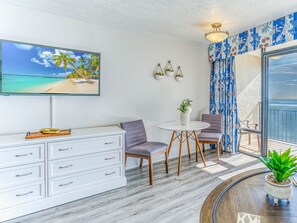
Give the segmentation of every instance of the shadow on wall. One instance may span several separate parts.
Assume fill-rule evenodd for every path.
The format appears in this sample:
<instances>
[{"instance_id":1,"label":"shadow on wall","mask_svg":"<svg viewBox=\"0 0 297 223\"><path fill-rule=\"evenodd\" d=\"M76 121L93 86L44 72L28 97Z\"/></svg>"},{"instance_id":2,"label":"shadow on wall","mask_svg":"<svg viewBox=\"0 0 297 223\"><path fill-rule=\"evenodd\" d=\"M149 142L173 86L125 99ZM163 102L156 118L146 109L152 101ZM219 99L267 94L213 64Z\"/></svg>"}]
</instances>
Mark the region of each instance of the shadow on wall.
<instances>
[{"instance_id":1,"label":"shadow on wall","mask_svg":"<svg viewBox=\"0 0 297 223\"><path fill-rule=\"evenodd\" d=\"M259 127L260 121L260 112L261 90L261 58L260 53L253 52L253 54L248 53L240 55L236 58L236 64L237 86L237 90L238 98L237 96L238 110L238 116L241 121L247 120L251 123L258 124Z\"/></svg>"}]
</instances>

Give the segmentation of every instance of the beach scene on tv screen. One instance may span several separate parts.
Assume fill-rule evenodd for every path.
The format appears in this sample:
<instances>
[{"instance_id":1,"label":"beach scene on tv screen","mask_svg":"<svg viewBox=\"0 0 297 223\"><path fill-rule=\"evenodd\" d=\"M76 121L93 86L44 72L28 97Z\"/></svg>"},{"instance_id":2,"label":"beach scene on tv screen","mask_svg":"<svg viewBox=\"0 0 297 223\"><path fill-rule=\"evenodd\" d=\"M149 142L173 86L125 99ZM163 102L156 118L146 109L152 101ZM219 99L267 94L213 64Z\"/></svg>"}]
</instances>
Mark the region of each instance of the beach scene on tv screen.
<instances>
[{"instance_id":1,"label":"beach scene on tv screen","mask_svg":"<svg viewBox=\"0 0 297 223\"><path fill-rule=\"evenodd\" d=\"M49 47L26 44L17 43L6 41L2 41L1 45L2 51L2 93L34 93L57 94L98 94L99 90L100 56L96 54L69 50L65 50Z\"/></svg>"}]
</instances>

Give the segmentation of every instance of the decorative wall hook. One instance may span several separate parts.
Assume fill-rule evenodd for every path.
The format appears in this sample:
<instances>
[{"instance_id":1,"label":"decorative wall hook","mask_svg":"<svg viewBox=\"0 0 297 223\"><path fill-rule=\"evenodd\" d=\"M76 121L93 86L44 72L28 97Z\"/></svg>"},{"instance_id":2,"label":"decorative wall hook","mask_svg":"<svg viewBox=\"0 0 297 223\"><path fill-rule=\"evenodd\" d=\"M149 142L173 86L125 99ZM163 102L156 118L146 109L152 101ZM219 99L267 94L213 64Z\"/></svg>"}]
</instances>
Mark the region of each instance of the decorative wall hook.
<instances>
[{"instance_id":1,"label":"decorative wall hook","mask_svg":"<svg viewBox=\"0 0 297 223\"><path fill-rule=\"evenodd\" d=\"M170 60L169 60L164 69L166 75L169 76L169 77L174 75L174 70Z\"/></svg>"},{"instance_id":2,"label":"decorative wall hook","mask_svg":"<svg viewBox=\"0 0 297 223\"><path fill-rule=\"evenodd\" d=\"M160 79L164 78L165 76L165 75L162 68L160 63L159 62L154 72L154 75L155 79L159 80Z\"/></svg>"},{"instance_id":3,"label":"decorative wall hook","mask_svg":"<svg viewBox=\"0 0 297 223\"><path fill-rule=\"evenodd\" d=\"M176 81L180 82L181 81L183 80L184 76L180 66L178 66L177 71L175 77Z\"/></svg>"}]
</instances>

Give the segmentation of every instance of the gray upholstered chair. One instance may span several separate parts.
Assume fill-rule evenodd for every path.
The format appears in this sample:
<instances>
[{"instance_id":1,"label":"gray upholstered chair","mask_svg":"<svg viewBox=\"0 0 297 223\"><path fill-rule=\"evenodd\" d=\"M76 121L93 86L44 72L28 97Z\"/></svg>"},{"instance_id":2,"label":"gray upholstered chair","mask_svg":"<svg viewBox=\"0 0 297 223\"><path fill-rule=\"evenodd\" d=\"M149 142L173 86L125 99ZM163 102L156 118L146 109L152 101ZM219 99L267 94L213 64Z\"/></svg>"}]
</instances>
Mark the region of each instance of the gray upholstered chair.
<instances>
[{"instance_id":1,"label":"gray upholstered chair","mask_svg":"<svg viewBox=\"0 0 297 223\"><path fill-rule=\"evenodd\" d=\"M168 173L168 153L167 151L168 145L164 143L158 142L148 142L144 125L142 120L133 121L121 123L121 128L126 131L125 138L125 148L126 152L125 155L125 165L128 157L140 158L140 167L142 167L143 159L147 159L149 164L149 175L150 185L153 185L153 165L152 160L153 156L159 155L161 154L165 154L166 173Z\"/></svg>"},{"instance_id":2,"label":"gray upholstered chair","mask_svg":"<svg viewBox=\"0 0 297 223\"><path fill-rule=\"evenodd\" d=\"M210 124L210 127L206 129L201 130L201 134L198 134L198 139L201 144L202 142L203 151L204 153L205 149L204 144L216 144L217 154L217 163L219 163L220 154L220 150L221 152L223 151L222 144L223 123L223 116L220 114L214 114L216 115L210 114L203 114L202 117L202 121L206 122Z\"/></svg>"}]
</instances>

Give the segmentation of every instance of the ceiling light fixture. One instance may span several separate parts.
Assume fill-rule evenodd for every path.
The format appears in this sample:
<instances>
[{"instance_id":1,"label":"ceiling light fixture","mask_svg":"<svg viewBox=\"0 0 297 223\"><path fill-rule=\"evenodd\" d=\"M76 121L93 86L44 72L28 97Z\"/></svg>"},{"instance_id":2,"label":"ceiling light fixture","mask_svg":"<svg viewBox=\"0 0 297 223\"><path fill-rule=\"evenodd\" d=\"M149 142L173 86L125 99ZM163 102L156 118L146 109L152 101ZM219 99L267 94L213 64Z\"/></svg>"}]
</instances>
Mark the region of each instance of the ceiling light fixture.
<instances>
[{"instance_id":1,"label":"ceiling light fixture","mask_svg":"<svg viewBox=\"0 0 297 223\"><path fill-rule=\"evenodd\" d=\"M223 25L220 23L214 23L211 25L214 30L211 32L205 34L205 38L211 42L215 42L214 43L222 41L227 38L229 37L229 33L226 31L221 31L220 27Z\"/></svg>"}]
</instances>

